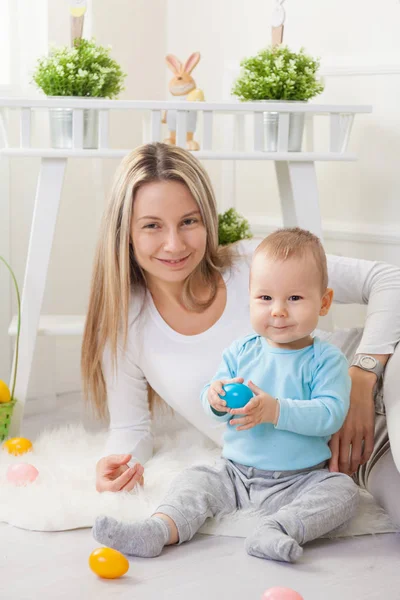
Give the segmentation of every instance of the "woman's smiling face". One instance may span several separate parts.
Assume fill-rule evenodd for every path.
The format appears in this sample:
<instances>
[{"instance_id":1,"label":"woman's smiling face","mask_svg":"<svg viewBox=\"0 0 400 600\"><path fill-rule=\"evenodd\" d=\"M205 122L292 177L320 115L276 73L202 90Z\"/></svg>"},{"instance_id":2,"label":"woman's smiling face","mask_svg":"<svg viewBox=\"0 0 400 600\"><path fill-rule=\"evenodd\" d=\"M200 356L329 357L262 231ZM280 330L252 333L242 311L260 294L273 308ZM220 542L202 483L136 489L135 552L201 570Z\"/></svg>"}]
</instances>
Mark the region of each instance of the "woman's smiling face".
<instances>
[{"instance_id":1,"label":"woman's smiling face","mask_svg":"<svg viewBox=\"0 0 400 600\"><path fill-rule=\"evenodd\" d=\"M146 273L148 283L158 281L176 283L184 281L188 276L202 262L206 248L206 231L198 205L187 187L183 183L175 181L161 181L144 184L136 193L133 205L133 212L131 226L131 235L135 257L139 265Z\"/></svg>"}]
</instances>

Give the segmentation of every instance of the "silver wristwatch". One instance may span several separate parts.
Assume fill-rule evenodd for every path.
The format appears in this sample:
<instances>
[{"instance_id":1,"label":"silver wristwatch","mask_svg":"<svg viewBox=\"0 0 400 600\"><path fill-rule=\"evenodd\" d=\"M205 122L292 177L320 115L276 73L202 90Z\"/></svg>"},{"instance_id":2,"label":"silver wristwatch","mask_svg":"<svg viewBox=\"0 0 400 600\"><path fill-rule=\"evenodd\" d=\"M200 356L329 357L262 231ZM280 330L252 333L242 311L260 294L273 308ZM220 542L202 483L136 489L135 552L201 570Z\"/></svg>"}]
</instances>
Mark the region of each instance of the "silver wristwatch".
<instances>
[{"instance_id":1,"label":"silver wristwatch","mask_svg":"<svg viewBox=\"0 0 400 600\"><path fill-rule=\"evenodd\" d=\"M381 380L384 370L384 365L374 357L366 354L357 354L354 358L350 366L356 366L366 371L374 372L377 377L377 381Z\"/></svg>"}]
</instances>

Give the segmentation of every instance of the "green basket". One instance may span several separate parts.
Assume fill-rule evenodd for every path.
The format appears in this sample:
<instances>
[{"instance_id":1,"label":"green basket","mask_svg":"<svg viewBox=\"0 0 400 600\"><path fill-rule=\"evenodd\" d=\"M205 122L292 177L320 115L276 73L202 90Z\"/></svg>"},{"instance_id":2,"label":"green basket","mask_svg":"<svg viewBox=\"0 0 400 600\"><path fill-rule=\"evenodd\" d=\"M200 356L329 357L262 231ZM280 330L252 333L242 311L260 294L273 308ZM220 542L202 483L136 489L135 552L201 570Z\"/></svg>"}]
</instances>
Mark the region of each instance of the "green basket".
<instances>
[{"instance_id":1,"label":"green basket","mask_svg":"<svg viewBox=\"0 0 400 600\"><path fill-rule=\"evenodd\" d=\"M14 283L18 304L18 313L17 332L15 352L15 361L12 380L12 385L10 394L11 398L11 401L7 403L0 403L0 442L4 441L8 435L8 431L14 407L17 401L14 397L17 373L18 364L20 331L21 319L21 302L18 284L12 269L4 257L0 256L0 261L6 266L10 273Z\"/></svg>"},{"instance_id":2,"label":"green basket","mask_svg":"<svg viewBox=\"0 0 400 600\"><path fill-rule=\"evenodd\" d=\"M8 436L8 430L14 406L16 403L15 399L7 403L0 403L0 442L4 441Z\"/></svg>"}]
</instances>

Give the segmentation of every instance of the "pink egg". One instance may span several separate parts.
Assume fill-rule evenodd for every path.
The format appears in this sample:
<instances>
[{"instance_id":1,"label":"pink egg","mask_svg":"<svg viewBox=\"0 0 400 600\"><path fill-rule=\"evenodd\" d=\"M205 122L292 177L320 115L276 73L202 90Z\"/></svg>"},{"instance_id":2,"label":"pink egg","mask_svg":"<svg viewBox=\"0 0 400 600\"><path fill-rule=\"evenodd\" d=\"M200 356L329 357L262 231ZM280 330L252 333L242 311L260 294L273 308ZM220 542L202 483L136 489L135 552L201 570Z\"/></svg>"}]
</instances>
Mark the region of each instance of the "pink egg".
<instances>
[{"instance_id":1,"label":"pink egg","mask_svg":"<svg viewBox=\"0 0 400 600\"><path fill-rule=\"evenodd\" d=\"M264 593L261 600L304 600L302 596L297 592L289 588L279 587L275 587L267 590Z\"/></svg>"},{"instance_id":2,"label":"pink egg","mask_svg":"<svg viewBox=\"0 0 400 600\"><path fill-rule=\"evenodd\" d=\"M6 477L8 481L17 485L25 485L34 481L37 477L39 473L37 469L33 465L25 463L18 463L10 466L7 471Z\"/></svg>"}]
</instances>

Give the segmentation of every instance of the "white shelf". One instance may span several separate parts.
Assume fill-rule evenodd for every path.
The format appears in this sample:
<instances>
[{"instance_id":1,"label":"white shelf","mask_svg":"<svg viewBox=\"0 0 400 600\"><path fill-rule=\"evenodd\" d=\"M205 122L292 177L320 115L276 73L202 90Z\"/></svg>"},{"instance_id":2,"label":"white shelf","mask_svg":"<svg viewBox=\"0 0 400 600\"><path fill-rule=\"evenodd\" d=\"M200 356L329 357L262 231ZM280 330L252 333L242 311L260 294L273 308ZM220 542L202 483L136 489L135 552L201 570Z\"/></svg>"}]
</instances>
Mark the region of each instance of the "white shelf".
<instances>
[{"instance_id":1,"label":"white shelf","mask_svg":"<svg viewBox=\"0 0 400 600\"><path fill-rule=\"evenodd\" d=\"M297 162L338 161L355 161L356 155L346 152L354 119L357 114L369 114L373 108L369 105L314 104L310 102L279 102L273 101L251 102L230 101L221 103L208 102L144 101L122 101L88 98L48 98L44 96L36 98L0 98L0 136L0 156L17 157L60 158L120 159L130 153L130 148L109 148L110 115L113 110L142 111L142 142L158 141L162 139L162 111L171 111L176 123L177 144L184 147L189 125L189 117L202 117L197 127L202 129L202 150L194 152L195 157L204 160ZM69 149L55 149L45 142L45 147L32 147L31 141L35 120L35 114L39 110L50 110L55 108L71 110L73 143ZM98 110L99 126L98 137L100 148L82 149L82 135L85 109ZM306 144L303 152L289 152L290 115L302 112L305 118ZM263 152L266 133L263 121L263 113L276 113L277 139L278 152ZM314 152L314 128L317 117L326 116L329 121L329 137L327 147ZM20 114L19 145L9 143L7 135L7 113L5 109L18 110ZM213 147L213 133L214 121L222 115L231 115L231 119L223 121L224 129L222 148ZM253 133L253 144L249 146L244 126L246 114L252 117Z\"/></svg>"},{"instance_id":2,"label":"white shelf","mask_svg":"<svg viewBox=\"0 0 400 600\"><path fill-rule=\"evenodd\" d=\"M299 112L319 114L340 113L372 113L372 105L322 104L315 104L311 102L286 102L266 101L248 102L232 101L219 103L215 102L191 102L185 101L185 103L174 101L131 101L111 100L76 97L67 97L49 98L45 97L39 98L24 98L0 97L0 107L37 109L42 108L70 108L83 109L88 108L108 110L112 109L119 110L181 110L212 111L222 113L247 113L273 111L284 112Z\"/></svg>"},{"instance_id":3,"label":"white shelf","mask_svg":"<svg viewBox=\"0 0 400 600\"><path fill-rule=\"evenodd\" d=\"M199 160L259 160L301 162L330 161L356 161L357 157L355 154L330 152L321 153L311 152L249 152L215 151L191 151ZM0 148L0 156L17 157L65 158L97 158L120 159L130 153L132 149L91 149L87 150L79 149L20 148Z\"/></svg>"},{"instance_id":4,"label":"white shelf","mask_svg":"<svg viewBox=\"0 0 400 600\"><path fill-rule=\"evenodd\" d=\"M41 315L39 323L39 327L37 331L37 335L54 336L73 336L82 335L83 333L86 316L84 315ZM17 333L17 316L14 316L10 324L8 331L8 335L15 337Z\"/></svg>"}]
</instances>

